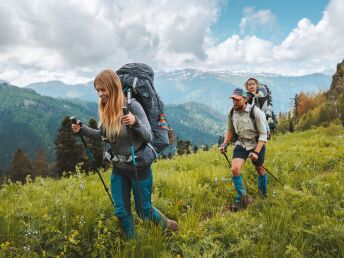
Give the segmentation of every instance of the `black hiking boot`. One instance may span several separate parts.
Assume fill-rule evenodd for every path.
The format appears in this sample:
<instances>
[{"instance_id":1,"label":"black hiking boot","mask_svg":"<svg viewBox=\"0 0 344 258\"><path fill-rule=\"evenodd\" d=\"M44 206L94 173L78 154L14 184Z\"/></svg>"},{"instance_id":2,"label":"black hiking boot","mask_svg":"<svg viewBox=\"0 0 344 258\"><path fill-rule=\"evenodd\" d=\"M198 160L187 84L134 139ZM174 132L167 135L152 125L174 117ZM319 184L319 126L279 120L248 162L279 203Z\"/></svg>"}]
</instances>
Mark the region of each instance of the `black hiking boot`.
<instances>
[{"instance_id":1,"label":"black hiking boot","mask_svg":"<svg viewBox=\"0 0 344 258\"><path fill-rule=\"evenodd\" d=\"M167 222L166 229L171 232L176 232L180 229L179 228L177 221L171 220L172 219L167 219Z\"/></svg>"},{"instance_id":2,"label":"black hiking boot","mask_svg":"<svg viewBox=\"0 0 344 258\"><path fill-rule=\"evenodd\" d=\"M252 198L251 198L247 196L242 196L240 200L240 202L236 202L230 206L230 210L233 212L236 212L240 210L240 209L244 209L248 207L252 202Z\"/></svg>"}]
</instances>

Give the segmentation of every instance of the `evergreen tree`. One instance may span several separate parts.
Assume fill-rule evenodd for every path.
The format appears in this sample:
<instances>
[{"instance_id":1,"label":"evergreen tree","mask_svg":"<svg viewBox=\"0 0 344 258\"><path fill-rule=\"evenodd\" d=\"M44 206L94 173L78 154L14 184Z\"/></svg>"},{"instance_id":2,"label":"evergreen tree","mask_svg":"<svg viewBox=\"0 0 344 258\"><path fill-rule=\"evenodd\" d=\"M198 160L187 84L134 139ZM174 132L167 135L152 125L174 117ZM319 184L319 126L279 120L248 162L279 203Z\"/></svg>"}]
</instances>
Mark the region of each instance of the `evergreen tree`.
<instances>
[{"instance_id":1,"label":"evergreen tree","mask_svg":"<svg viewBox=\"0 0 344 258\"><path fill-rule=\"evenodd\" d=\"M292 118L291 117L290 113L288 114L289 128L289 132L294 132L294 123Z\"/></svg>"},{"instance_id":2,"label":"evergreen tree","mask_svg":"<svg viewBox=\"0 0 344 258\"><path fill-rule=\"evenodd\" d=\"M27 154L20 149L17 149L13 156L12 162L11 165L10 175L9 176L12 181L18 181L25 182L25 177L28 175L32 175L33 170L32 163Z\"/></svg>"},{"instance_id":3,"label":"evergreen tree","mask_svg":"<svg viewBox=\"0 0 344 258\"><path fill-rule=\"evenodd\" d=\"M56 168L59 175L62 175L63 172L74 171L75 167L78 163L82 162L83 154L83 150L81 145L77 143L76 138L73 134L71 130L71 122L69 117L65 117L58 131L59 131L57 137L55 141L56 151Z\"/></svg>"},{"instance_id":4,"label":"evergreen tree","mask_svg":"<svg viewBox=\"0 0 344 258\"><path fill-rule=\"evenodd\" d=\"M177 147L176 145L177 150L177 154L180 155L187 154L191 154L192 149L192 145L190 141L188 140L186 141L182 140L178 140L177 143Z\"/></svg>"},{"instance_id":5,"label":"evergreen tree","mask_svg":"<svg viewBox=\"0 0 344 258\"><path fill-rule=\"evenodd\" d=\"M209 151L209 146L210 145L206 144L203 149L203 151Z\"/></svg>"},{"instance_id":6,"label":"evergreen tree","mask_svg":"<svg viewBox=\"0 0 344 258\"><path fill-rule=\"evenodd\" d=\"M46 155L44 151L42 150L38 150L36 153L35 159L33 162L33 170L34 176L49 176L49 164L46 158Z\"/></svg>"},{"instance_id":7,"label":"evergreen tree","mask_svg":"<svg viewBox=\"0 0 344 258\"><path fill-rule=\"evenodd\" d=\"M190 141L188 139L185 144L186 144L185 148L186 150L186 154L191 154L192 150L192 145Z\"/></svg>"},{"instance_id":8,"label":"evergreen tree","mask_svg":"<svg viewBox=\"0 0 344 258\"><path fill-rule=\"evenodd\" d=\"M185 145L183 140L177 140L177 144L176 146L177 150L177 154L180 155L181 155L185 154L186 150L185 152Z\"/></svg>"},{"instance_id":9,"label":"evergreen tree","mask_svg":"<svg viewBox=\"0 0 344 258\"><path fill-rule=\"evenodd\" d=\"M199 149L197 145L195 145L193 149L193 152L196 153L197 153L197 152Z\"/></svg>"},{"instance_id":10,"label":"evergreen tree","mask_svg":"<svg viewBox=\"0 0 344 258\"><path fill-rule=\"evenodd\" d=\"M103 147L101 142L97 140L89 138L87 141L88 148L89 148L94 158L96 168L100 168L102 166L103 160ZM92 171L94 168L91 163L88 157L89 156L86 156L86 160L87 160L85 168L86 171ZM92 118L92 119L89 120L89 124L88 125L90 128L97 129L98 127L96 120Z\"/></svg>"}]
</instances>

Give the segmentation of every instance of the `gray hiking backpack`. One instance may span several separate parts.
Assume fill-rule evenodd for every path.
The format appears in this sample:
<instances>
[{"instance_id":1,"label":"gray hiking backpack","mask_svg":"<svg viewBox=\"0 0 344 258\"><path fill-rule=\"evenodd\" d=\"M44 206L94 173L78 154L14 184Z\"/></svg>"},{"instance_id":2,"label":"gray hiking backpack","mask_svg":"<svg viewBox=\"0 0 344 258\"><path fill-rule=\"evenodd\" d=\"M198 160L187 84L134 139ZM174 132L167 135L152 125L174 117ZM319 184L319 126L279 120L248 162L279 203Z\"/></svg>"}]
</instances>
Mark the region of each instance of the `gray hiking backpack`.
<instances>
[{"instance_id":1,"label":"gray hiking backpack","mask_svg":"<svg viewBox=\"0 0 344 258\"><path fill-rule=\"evenodd\" d=\"M153 139L151 143L157 153L161 153L168 145L173 143L173 131L170 127L164 115L164 105L154 87L154 73L151 67L145 64L139 63L129 63L122 67L116 72L121 80L124 94L126 95L129 89L131 89L132 95L142 106L147 116L153 133Z\"/></svg>"},{"instance_id":2,"label":"gray hiking backpack","mask_svg":"<svg viewBox=\"0 0 344 258\"><path fill-rule=\"evenodd\" d=\"M261 84L257 90L263 93L264 96L258 97L254 97L249 100L249 104L253 104L263 111L266 117L266 121L270 121L269 125L270 131L274 131L276 128L276 123L275 116L272 110L273 106L272 101L272 96L271 91L267 85L265 84ZM253 95L254 94L250 95L253 96Z\"/></svg>"}]
</instances>

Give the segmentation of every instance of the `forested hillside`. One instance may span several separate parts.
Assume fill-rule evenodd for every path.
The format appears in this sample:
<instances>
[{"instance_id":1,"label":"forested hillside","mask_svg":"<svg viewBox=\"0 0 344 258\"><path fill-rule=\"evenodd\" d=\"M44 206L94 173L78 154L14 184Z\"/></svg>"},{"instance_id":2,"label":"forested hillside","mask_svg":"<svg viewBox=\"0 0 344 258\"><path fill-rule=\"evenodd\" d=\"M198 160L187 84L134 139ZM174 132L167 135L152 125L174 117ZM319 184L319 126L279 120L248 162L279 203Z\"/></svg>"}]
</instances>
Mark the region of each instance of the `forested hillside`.
<instances>
[{"instance_id":1,"label":"forested hillside","mask_svg":"<svg viewBox=\"0 0 344 258\"><path fill-rule=\"evenodd\" d=\"M284 114L280 114L279 119L279 131L282 132L300 130L306 130L316 126L326 126L335 121L339 124L344 125L344 61L343 61L337 65L337 70L333 77L330 89L325 92L310 93L308 92L301 92L293 99L294 103L294 108L289 112Z\"/></svg>"},{"instance_id":2,"label":"forested hillside","mask_svg":"<svg viewBox=\"0 0 344 258\"><path fill-rule=\"evenodd\" d=\"M76 104L70 101L48 97L43 97L32 90L24 89L3 83L0 86L0 142L1 146L0 151L0 167L7 167L11 161L14 151L19 147L33 157L37 150L42 149L48 154L49 160L54 160L54 141L59 127L64 117L74 115L84 120L97 117L97 112L81 105Z\"/></svg>"},{"instance_id":3,"label":"forested hillside","mask_svg":"<svg viewBox=\"0 0 344 258\"><path fill-rule=\"evenodd\" d=\"M192 144L197 145L207 144L210 145L217 143L218 137L224 133L226 124L226 117L221 113L217 112L210 108L206 105L194 102L184 103L186 104L174 105L166 105L166 115L169 122L175 131L177 136L182 139L190 140Z\"/></svg>"}]
</instances>

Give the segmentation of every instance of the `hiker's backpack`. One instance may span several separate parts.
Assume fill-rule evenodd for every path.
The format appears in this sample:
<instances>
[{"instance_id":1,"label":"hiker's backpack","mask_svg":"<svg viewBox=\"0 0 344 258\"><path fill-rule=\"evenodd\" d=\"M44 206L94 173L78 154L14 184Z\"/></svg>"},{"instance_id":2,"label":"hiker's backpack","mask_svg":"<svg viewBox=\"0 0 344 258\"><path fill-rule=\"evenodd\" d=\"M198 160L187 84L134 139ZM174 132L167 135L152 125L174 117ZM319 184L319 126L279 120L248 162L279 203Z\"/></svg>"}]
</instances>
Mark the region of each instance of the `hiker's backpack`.
<instances>
[{"instance_id":1,"label":"hiker's backpack","mask_svg":"<svg viewBox=\"0 0 344 258\"><path fill-rule=\"evenodd\" d=\"M273 105L272 102L272 96L271 91L267 85L265 84L261 84L257 90L263 94L265 96L256 97L252 100L255 102L254 104L263 111L265 115L267 120L269 120L269 118L272 118L273 121L274 122L269 124L270 131L272 131L276 128L274 119L275 117L272 110Z\"/></svg>"},{"instance_id":2,"label":"hiker's backpack","mask_svg":"<svg viewBox=\"0 0 344 258\"><path fill-rule=\"evenodd\" d=\"M164 105L157 93L154 87L154 73L151 67L145 64L139 63L128 63L115 72L117 73L121 81L123 89L125 95L130 88L133 96L142 106L148 118L153 134L153 139L151 143L157 153L161 153L169 144L172 144L173 138L173 132L165 118L164 111Z\"/></svg>"},{"instance_id":3,"label":"hiker's backpack","mask_svg":"<svg viewBox=\"0 0 344 258\"><path fill-rule=\"evenodd\" d=\"M255 104L264 112L266 116L271 116L272 108L272 99L271 92L268 86L262 83L258 89L264 96L259 96L261 97L256 98Z\"/></svg>"}]
</instances>

